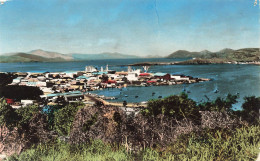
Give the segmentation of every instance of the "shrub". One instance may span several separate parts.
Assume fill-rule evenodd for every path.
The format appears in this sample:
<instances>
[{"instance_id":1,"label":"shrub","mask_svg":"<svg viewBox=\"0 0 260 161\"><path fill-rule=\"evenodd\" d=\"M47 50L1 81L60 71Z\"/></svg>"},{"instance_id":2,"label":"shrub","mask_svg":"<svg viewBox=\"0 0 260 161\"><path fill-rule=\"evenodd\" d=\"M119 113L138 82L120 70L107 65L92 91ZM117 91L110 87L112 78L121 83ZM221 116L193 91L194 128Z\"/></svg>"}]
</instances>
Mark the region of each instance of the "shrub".
<instances>
[{"instance_id":1,"label":"shrub","mask_svg":"<svg viewBox=\"0 0 260 161\"><path fill-rule=\"evenodd\" d=\"M17 116L18 114L18 119L17 126L18 128L22 128L24 131L28 126L30 121L36 113L39 113L39 107L35 105L28 105L30 106L22 107L16 110Z\"/></svg>"},{"instance_id":2,"label":"shrub","mask_svg":"<svg viewBox=\"0 0 260 161\"><path fill-rule=\"evenodd\" d=\"M5 126L9 128L12 128L16 126L17 122L18 116L14 109L9 105L6 102L4 98L0 98L0 126Z\"/></svg>"},{"instance_id":3,"label":"shrub","mask_svg":"<svg viewBox=\"0 0 260 161\"><path fill-rule=\"evenodd\" d=\"M7 159L11 161L35 160L80 160L117 160L115 161L127 160L197 160L255 160L259 152L260 140L259 136L260 134L260 126L251 126L247 127L239 128L233 131L226 129L214 129L212 130L206 129L198 133L194 133L183 135L165 149L163 150L159 148L154 149L148 148L138 151L134 154L127 152L125 148L121 146L118 148L110 144L106 144L99 140L92 141L88 144L70 144L62 142L56 142L45 144L41 144L18 155L13 155Z\"/></svg>"},{"instance_id":4,"label":"shrub","mask_svg":"<svg viewBox=\"0 0 260 161\"><path fill-rule=\"evenodd\" d=\"M255 125L259 124L260 114L260 97L250 96L252 97L245 97L244 99L245 101L242 106L243 109L241 113L241 117L248 122L252 124L257 124Z\"/></svg>"},{"instance_id":5,"label":"shrub","mask_svg":"<svg viewBox=\"0 0 260 161\"><path fill-rule=\"evenodd\" d=\"M196 102L191 99L189 99L187 95L184 93L180 94L182 95L175 95L164 98L165 99L153 100L149 101L146 109L142 110L141 113L145 116L151 116L155 117L160 114L163 114L164 116L173 117L177 120L182 120L180 119L186 118L193 119L191 120L197 121L200 119L199 108L197 108L196 103Z\"/></svg>"},{"instance_id":6,"label":"shrub","mask_svg":"<svg viewBox=\"0 0 260 161\"><path fill-rule=\"evenodd\" d=\"M73 103L66 106L54 112L54 129L59 135L63 136L67 136L70 132L71 126L74 120L75 116L76 113L79 109L84 107L84 104L79 102L80 103Z\"/></svg>"},{"instance_id":7,"label":"shrub","mask_svg":"<svg viewBox=\"0 0 260 161\"><path fill-rule=\"evenodd\" d=\"M237 103L237 98L239 97L238 95L234 95L228 94L224 99L220 97L216 98L214 101L210 101L199 104L198 107L201 109L199 110L208 111L216 111L225 112L225 111L229 112L233 111L232 109L232 105L236 103Z\"/></svg>"}]
</instances>

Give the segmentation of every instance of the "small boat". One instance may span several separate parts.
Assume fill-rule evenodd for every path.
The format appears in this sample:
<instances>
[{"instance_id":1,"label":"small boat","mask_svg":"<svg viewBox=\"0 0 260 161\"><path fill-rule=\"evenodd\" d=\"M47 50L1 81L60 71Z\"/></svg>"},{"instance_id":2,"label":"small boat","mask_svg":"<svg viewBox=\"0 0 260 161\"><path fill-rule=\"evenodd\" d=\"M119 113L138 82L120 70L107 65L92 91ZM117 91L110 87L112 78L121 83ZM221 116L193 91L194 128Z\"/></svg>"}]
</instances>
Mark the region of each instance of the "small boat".
<instances>
[{"instance_id":1,"label":"small boat","mask_svg":"<svg viewBox=\"0 0 260 161\"><path fill-rule=\"evenodd\" d=\"M135 96L135 98L138 98L140 96Z\"/></svg>"},{"instance_id":2,"label":"small boat","mask_svg":"<svg viewBox=\"0 0 260 161\"><path fill-rule=\"evenodd\" d=\"M153 97L155 94L155 92L153 92L152 95Z\"/></svg>"},{"instance_id":3,"label":"small boat","mask_svg":"<svg viewBox=\"0 0 260 161\"><path fill-rule=\"evenodd\" d=\"M162 98L162 96L158 96L158 98Z\"/></svg>"},{"instance_id":4,"label":"small boat","mask_svg":"<svg viewBox=\"0 0 260 161\"><path fill-rule=\"evenodd\" d=\"M217 88L214 92L214 93L218 93L219 91Z\"/></svg>"},{"instance_id":5,"label":"small boat","mask_svg":"<svg viewBox=\"0 0 260 161\"><path fill-rule=\"evenodd\" d=\"M128 95L125 95L125 97L128 97Z\"/></svg>"}]
</instances>

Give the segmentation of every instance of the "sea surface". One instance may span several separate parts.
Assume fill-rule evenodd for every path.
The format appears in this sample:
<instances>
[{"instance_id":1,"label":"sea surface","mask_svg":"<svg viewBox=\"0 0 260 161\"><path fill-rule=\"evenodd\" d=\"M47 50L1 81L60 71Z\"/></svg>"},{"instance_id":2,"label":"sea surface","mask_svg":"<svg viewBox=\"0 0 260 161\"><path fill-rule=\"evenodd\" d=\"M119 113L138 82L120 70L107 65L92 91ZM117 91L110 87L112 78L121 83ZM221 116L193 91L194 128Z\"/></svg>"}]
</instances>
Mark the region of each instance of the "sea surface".
<instances>
[{"instance_id":1,"label":"sea surface","mask_svg":"<svg viewBox=\"0 0 260 161\"><path fill-rule=\"evenodd\" d=\"M165 97L171 95L180 94L184 89L190 93L188 93L189 97L199 102L216 99L218 97L224 98L228 93L241 95L239 96L238 103L233 106L239 110L245 96L260 96L260 66L252 65L219 64L213 64L209 65L175 65L153 66L150 67L149 72L163 72L173 74L182 74L200 78L209 78L213 81L182 85L162 86L138 87L129 87L121 89L109 89L94 91L92 92L100 95L111 96L118 98L117 100L111 100L120 102L125 100L128 102L140 102L152 99L156 99L160 96ZM124 65L142 62L162 62L177 61L182 59L120 59L116 60L97 60L77 62L71 62L49 63L44 62L30 63L0 63L0 72L47 72L82 71L84 70L85 66L91 65L100 68L101 66L105 67L108 63L110 69L120 71L126 71L128 67ZM132 67L136 69L143 67ZM218 93L213 92L217 89ZM151 95L154 91L155 95Z\"/></svg>"}]
</instances>

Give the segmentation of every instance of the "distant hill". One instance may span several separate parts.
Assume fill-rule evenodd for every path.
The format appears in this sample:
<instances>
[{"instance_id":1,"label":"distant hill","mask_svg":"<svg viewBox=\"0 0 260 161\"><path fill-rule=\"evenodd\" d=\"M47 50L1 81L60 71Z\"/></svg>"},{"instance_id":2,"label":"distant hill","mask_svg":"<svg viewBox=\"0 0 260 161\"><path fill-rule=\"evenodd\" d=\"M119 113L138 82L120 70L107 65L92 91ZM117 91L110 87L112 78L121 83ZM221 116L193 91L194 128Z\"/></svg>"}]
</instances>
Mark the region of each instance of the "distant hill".
<instances>
[{"instance_id":1,"label":"distant hill","mask_svg":"<svg viewBox=\"0 0 260 161\"><path fill-rule=\"evenodd\" d=\"M184 50L179 50L173 53L166 57L169 58L184 58L195 57L199 57L203 54L200 52L192 52Z\"/></svg>"},{"instance_id":2,"label":"distant hill","mask_svg":"<svg viewBox=\"0 0 260 161\"><path fill-rule=\"evenodd\" d=\"M199 52L191 52L183 50L180 50L173 53L166 57L167 58L186 58L190 57L194 58L211 59L216 59L230 61L259 61L260 59L260 53L259 48L247 48L236 50L230 49L226 48L228 49L224 49L217 52L211 52L206 50Z\"/></svg>"},{"instance_id":3,"label":"distant hill","mask_svg":"<svg viewBox=\"0 0 260 161\"><path fill-rule=\"evenodd\" d=\"M50 58L48 59L53 58L62 60L66 60L70 61L68 60L73 60L73 57L72 57L68 55L62 54L55 52L43 51L45 50L37 49L39 50L34 50L28 53L29 54L39 56L46 58Z\"/></svg>"},{"instance_id":4,"label":"distant hill","mask_svg":"<svg viewBox=\"0 0 260 161\"><path fill-rule=\"evenodd\" d=\"M1 55L0 58L0 63L4 63L19 62L56 62L69 61L65 59L60 57L55 57L51 58L47 56L47 57L40 56L26 53L22 53L22 52L20 53L14 53L7 55L9 56Z\"/></svg>"},{"instance_id":5,"label":"distant hill","mask_svg":"<svg viewBox=\"0 0 260 161\"><path fill-rule=\"evenodd\" d=\"M0 55L0 63L17 62L53 62L76 61L91 60L110 59L129 59L142 58L134 55L127 55L119 53L112 53L106 52L98 54L63 54L55 52L46 51L39 49L38 50L34 50L26 53L24 52L12 53ZM206 50L199 52L192 52L184 50L179 50L173 53L165 58L199 58L204 60L208 60L229 61L260 61L260 53L259 48L247 48L236 50L226 48L217 52L213 52ZM156 58L156 56L149 56L146 58L152 58L150 57Z\"/></svg>"},{"instance_id":6,"label":"distant hill","mask_svg":"<svg viewBox=\"0 0 260 161\"><path fill-rule=\"evenodd\" d=\"M89 60L104 59L129 59L140 58L140 57L133 55L127 55L119 53L101 53L99 54L70 54L68 55L72 56L74 60Z\"/></svg>"},{"instance_id":7,"label":"distant hill","mask_svg":"<svg viewBox=\"0 0 260 161\"><path fill-rule=\"evenodd\" d=\"M140 57L133 55L127 55L119 53L110 53L90 54L63 54L55 52L46 51L39 49L38 50L34 50L26 53L22 52L16 53L12 53L1 55L0 56L0 63L19 62L55 62L74 61L92 60L103 59L127 59L140 58Z\"/></svg>"}]
</instances>

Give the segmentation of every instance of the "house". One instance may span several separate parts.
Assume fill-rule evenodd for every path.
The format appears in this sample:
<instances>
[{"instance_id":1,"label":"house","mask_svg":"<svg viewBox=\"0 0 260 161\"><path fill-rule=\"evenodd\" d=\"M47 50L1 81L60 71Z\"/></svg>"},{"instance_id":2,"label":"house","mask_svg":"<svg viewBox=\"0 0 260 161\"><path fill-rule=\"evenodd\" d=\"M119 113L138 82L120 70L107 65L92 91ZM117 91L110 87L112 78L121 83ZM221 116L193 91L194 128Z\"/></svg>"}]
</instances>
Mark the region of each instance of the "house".
<instances>
[{"instance_id":1,"label":"house","mask_svg":"<svg viewBox=\"0 0 260 161\"><path fill-rule=\"evenodd\" d=\"M133 72L129 72L127 76L126 75L127 80L132 81L137 81L138 79L138 73Z\"/></svg>"},{"instance_id":2,"label":"house","mask_svg":"<svg viewBox=\"0 0 260 161\"><path fill-rule=\"evenodd\" d=\"M150 77L152 75L149 73L141 73L140 72L139 77Z\"/></svg>"},{"instance_id":3,"label":"house","mask_svg":"<svg viewBox=\"0 0 260 161\"><path fill-rule=\"evenodd\" d=\"M11 105L15 102L13 101L15 100L6 98L6 103L10 105Z\"/></svg>"},{"instance_id":4,"label":"house","mask_svg":"<svg viewBox=\"0 0 260 161\"><path fill-rule=\"evenodd\" d=\"M84 99L84 94L80 91L70 91L72 92L58 93L54 93L43 96L41 96L42 98L45 97L49 100L55 101L58 97L64 97L66 101L78 101Z\"/></svg>"},{"instance_id":5,"label":"house","mask_svg":"<svg viewBox=\"0 0 260 161\"><path fill-rule=\"evenodd\" d=\"M41 87L40 86L40 90L42 90L44 94L49 94L55 92L51 89L53 88Z\"/></svg>"},{"instance_id":6,"label":"house","mask_svg":"<svg viewBox=\"0 0 260 161\"><path fill-rule=\"evenodd\" d=\"M12 82L13 84L20 83L23 78L24 77L18 77L12 80L14 81Z\"/></svg>"},{"instance_id":7,"label":"house","mask_svg":"<svg viewBox=\"0 0 260 161\"><path fill-rule=\"evenodd\" d=\"M154 76L156 79L165 80L170 80L171 79L171 75L167 73L155 73Z\"/></svg>"},{"instance_id":8,"label":"house","mask_svg":"<svg viewBox=\"0 0 260 161\"><path fill-rule=\"evenodd\" d=\"M177 80L175 81L181 80L181 75L171 75L171 79Z\"/></svg>"},{"instance_id":9,"label":"house","mask_svg":"<svg viewBox=\"0 0 260 161\"><path fill-rule=\"evenodd\" d=\"M29 105L33 105L36 101L37 100L21 100L22 107L25 107Z\"/></svg>"},{"instance_id":10,"label":"house","mask_svg":"<svg viewBox=\"0 0 260 161\"><path fill-rule=\"evenodd\" d=\"M78 80L88 80L90 78L88 77L87 77L83 75L81 76L79 76L75 79Z\"/></svg>"}]
</instances>

